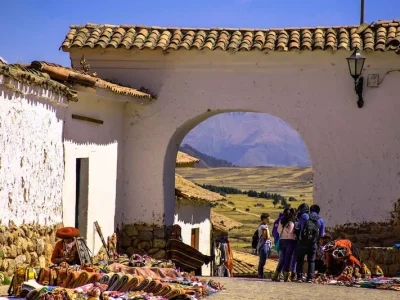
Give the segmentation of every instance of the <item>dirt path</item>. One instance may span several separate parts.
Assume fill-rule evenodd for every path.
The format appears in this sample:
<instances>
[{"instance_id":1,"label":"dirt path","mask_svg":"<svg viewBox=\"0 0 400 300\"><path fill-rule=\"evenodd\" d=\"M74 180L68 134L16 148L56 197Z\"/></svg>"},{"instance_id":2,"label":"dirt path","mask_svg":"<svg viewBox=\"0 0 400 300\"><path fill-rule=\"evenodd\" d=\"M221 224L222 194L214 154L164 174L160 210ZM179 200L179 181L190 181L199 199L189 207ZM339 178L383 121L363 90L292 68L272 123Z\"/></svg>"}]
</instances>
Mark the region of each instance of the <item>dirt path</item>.
<instances>
[{"instance_id":1,"label":"dirt path","mask_svg":"<svg viewBox=\"0 0 400 300\"><path fill-rule=\"evenodd\" d=\"M259 219L259 215L252 213L248 212L238 209L234 210L236 211L244 214L246 214L258 217ZM225 203L221 203L225 206L231 209L236 208L233 206L229 205Z\"/></svg>"},{"instance_id":2,"label":"dirt path","mask_svg":"<svg viewBox=\"0 0 400 300\"><path fill-rule=\"evenodd\" d=\"M233 300L242 300L249 299L253 300L276 299L294 299L298 300L305 299L305 300L314 299L332 300L343 299L349 300L356 299L383 299L387 300L394 299L400 299L400 292L394 291L377 290L364 288L345 287L302 283L283 283L285 282L276 283L266 280L238 278L214 278L223 284L227 289L209 297L210 300L228 299Z\"/></svg>"}]
</instances>

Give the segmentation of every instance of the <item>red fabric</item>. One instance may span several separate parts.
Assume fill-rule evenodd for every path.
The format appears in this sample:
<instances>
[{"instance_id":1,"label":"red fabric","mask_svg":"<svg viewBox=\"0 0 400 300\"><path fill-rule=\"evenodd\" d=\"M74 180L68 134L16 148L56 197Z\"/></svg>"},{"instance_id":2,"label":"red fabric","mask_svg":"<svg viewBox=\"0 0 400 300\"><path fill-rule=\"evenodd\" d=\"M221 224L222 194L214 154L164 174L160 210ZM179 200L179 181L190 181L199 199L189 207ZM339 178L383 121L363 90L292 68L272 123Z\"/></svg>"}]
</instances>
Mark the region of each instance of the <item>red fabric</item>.
<instances>
[{"instance_id":1,"label":"red fabric","mask_svg":"<svg viewBox=\"0 0 400 300\"><path fill-rule=\"evenodd\" d=\"M227 243L227 260L225 264L229 271L230 277L233 277L233 255L231 250L231 246L228 240Z\"/></svg>"},{"instance_id":2,"label":"red fabric","mask_svg":"<svg viewBox=\"0 0 400 300\"><path fill-rule=\"evenodd\" d=\"M63 227L65 228L61 228L56 231L56 237L62 239L72 239L70 238L78 237L80 233L79 230L73 227Z\"/></svg>"}]
</instances>

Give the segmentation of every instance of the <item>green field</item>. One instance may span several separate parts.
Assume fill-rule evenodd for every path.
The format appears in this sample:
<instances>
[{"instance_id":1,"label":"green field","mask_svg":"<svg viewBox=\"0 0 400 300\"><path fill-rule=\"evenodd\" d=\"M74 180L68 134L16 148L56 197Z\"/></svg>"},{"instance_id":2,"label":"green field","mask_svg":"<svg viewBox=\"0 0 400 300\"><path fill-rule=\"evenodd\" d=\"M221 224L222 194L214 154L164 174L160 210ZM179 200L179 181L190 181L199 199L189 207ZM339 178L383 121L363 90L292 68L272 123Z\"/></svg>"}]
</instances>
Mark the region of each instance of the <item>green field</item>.
<instances>
[{"instance_id":1,"label":"green field","mask_svg":"<svg viewBox=\"0 0 400 300\"><path fill-rule=\"evenodd\" d=\"M199 184L210 184L210 185L231 187L243 190L254 190L280 194L286 197L295 197L297 201L289 203L296 208L302 203L306 203L311 204L313 195L312 178L312 171L310 167L262 167L258 168L211 168L207 169L183 168L175 170L187 179ZM271 200L249 197L246 195L228 195L225 204L221 204L213 209L217 212L242 223L244 226L237 230L232 230L229 234L233 249L247 252L251 252L251 238L260 221L259 217L262 212L268 212L271 216L271 224L282 210L279 204L274 208ZM265 207L254 207L258 203L263 204ZM233 206L236 207L236 211L231 210ZM246 208L250 211L245 213Z\"/></svg>"}]
</instances>

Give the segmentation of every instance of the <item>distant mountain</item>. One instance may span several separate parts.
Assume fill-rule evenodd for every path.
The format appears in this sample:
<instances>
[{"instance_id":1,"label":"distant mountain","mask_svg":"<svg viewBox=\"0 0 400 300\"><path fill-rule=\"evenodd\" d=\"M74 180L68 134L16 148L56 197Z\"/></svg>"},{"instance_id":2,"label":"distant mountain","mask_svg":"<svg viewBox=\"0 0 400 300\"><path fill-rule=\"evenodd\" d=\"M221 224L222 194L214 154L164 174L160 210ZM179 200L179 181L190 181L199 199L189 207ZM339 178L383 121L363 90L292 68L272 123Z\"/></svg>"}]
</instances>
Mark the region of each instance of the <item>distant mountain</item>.
<instances>
[{"instance_id":1,"label":"distant mountain","mask_svg":"<svg viewBox=\"0 0 400 300\"><path fill-rule=\"evenodd\" d=\"M209 155L203 153L186 144L182 145L179 150L183 152L199 159L200 159L200 162L195 165L195 167L200 168L224 167L236 167L230 162L225 160L219 159Z\"/></svg>"},{"instance_id":2,"label":"distant mountain","mask_svg":"<svg viewBox=\"0 0 400 300\"><path fill-rule=\"evenodd\" d=\"M214 116L201 123L189 132L182 143L189 145L201 153L231 162L236 165L253 167L256 166L310 166L311 164L307 149L300 135L288 124L282 120L267 114L234 112L236 113L225 113Z\"/></svg>"}]
</instances>

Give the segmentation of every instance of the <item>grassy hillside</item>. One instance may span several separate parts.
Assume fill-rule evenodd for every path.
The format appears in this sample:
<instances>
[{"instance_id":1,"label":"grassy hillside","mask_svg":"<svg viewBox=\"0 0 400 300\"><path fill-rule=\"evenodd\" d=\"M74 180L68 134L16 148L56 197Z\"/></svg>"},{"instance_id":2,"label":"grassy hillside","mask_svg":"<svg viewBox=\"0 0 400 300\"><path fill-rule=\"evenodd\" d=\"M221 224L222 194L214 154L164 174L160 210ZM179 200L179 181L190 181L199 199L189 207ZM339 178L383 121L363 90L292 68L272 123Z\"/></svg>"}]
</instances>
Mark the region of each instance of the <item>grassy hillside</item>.
<instances>
[{"instance_id":1,"label":"grassy hillside","mask_svg":"<svg viewBox=\"0 0 400 300\"><path fill-rule=\"evenodd\" d=\"M197 168L204 168L225 167L234 167L234 166L231 162L208 155L201 152L186 144L185 143L182 147L181 145L179 150L187 154L197 158L201 161L194 166Z\"/></svg>"},{"instance_id":2,"label":"grassy hillside","mask_svg":"<svg viewBox=\"0 0 400 300\"><path fill-rule=\"evenodd\" d=\"M272 192L282 194L283 196L299 198L300 194L304 194L306 199L312 199L312 171L310 167L260 167L256 168L218 168L206 169L180 168L175 171L187 179L199 184L208 184L218 186L227 186L237 188L243 190L252 190Z\"/></svg>"},{"instance_id":3,"label":"grassy hillside","mask_svg":"<svg viewBox=\"0 0 400 300\"><path fill-rule=\"evenodd\" d=\"M312 182L312 170L308 167L262 167L260 168L224 168L202 169L185 168L176 170L178 173L186 178L199 184L208 184L218 186L225 186L232 187L243 190L254 190L278 193L286 197L295 197L298 201L289 203L296 208L302 203L306 203L311 204L313 195ZM231 231L229 234L233 249L246 252L251 252L251 238L260 221L259 217L262 212L268 212L271 216L271 225L282 210L278 208L279 204L275 209L271 200L247 197L247 195L228 195L226 204L219 205L213 209L219 213L245 224L241 229ZM265 207L254 207L258 203L263 204ZM236 211L231 209L236 206ZM248 208L249 212L244 211Z\"/></svg>"}]
</instances>

